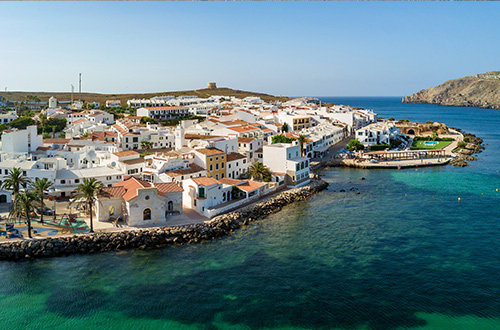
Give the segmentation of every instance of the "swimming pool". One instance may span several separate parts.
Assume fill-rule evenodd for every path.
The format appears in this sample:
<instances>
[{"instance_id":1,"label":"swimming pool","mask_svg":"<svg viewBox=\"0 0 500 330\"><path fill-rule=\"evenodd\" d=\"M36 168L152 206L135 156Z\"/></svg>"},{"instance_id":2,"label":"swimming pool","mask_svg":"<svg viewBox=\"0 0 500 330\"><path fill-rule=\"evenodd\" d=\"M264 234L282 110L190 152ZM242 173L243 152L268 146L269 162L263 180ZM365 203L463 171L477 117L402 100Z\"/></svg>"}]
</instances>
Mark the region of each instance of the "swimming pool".
<instances>
[{"instance_id":1,"label":"swimming pool","mask_svg":"<svg viewBox=\"0 0 500 330\"><path fill-rule=\"evenodd\" d=\"M420 144L428 146L426 145L436 145L439 143L435 141L423 141L425 142L420 142Z\"/></svg>"}]
</instances>

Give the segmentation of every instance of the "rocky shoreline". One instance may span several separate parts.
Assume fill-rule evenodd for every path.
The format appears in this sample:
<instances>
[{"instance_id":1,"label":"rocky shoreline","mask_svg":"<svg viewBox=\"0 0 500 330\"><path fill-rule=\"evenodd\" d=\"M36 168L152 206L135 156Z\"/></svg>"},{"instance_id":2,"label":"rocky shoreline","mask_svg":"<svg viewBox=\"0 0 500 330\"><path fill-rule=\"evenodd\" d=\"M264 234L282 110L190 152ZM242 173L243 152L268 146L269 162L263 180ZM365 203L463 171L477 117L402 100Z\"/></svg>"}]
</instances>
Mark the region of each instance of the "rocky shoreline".
<instances>
[{"instance_id":1,"label":"rocky shoreline","mask_svg":"<svg viewBox=\"0 0 500 330\"><path fill-rule=\"evenodd\" d=\"M465 132L458 128L452 128L459 132L463 135L464 139L468 143L462 148L455 148L454 153L458 156L449 163L454 166L463 167L468 165L467 161L473 161L477 160L477 157L472 155L482 152L486 148L483 144L483 140L473 134Z\"/></svg>"},{"instance_id":2,"label":"rocky shoreline","mask_svg":"<svg viewBox=\"0 0 500 330\"><path fill-rule=\"evenodd\" d=\"M185 226L167 227L159 227L137 230L108 233L99 233L79 235L68 237L35 239L4 243L0 245L0 260L26 260L37 258L64 256L75 254L86 254L109 251L130 249L134 248L143 249L154 248L172 244L184 244L210 240L228 235L235 230L252 222L277 212L290 203L303 200L325 189L329 184L321 180L313 180L309 185L282 192L269 200L251 205L241 210L217 216L210 221L203 223Z\"/></svg>"}]
</instances>

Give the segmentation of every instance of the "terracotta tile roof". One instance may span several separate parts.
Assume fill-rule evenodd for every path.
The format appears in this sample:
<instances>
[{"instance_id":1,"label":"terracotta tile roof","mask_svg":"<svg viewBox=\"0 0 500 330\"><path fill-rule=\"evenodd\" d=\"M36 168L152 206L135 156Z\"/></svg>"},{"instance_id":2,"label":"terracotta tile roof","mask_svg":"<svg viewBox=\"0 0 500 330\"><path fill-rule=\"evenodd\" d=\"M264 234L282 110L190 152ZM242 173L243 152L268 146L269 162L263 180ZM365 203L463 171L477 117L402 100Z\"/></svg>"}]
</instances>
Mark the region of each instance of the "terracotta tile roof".
<instances>
[{"instance_id":1,"label":"terracotta tile roof","mask_svg":"<svg viewBox=\"0 0 500 330\"><path fill-rule=\"evenodd\" d=\"M246 125L244 126L240 126L230 127L226 128L240 133L245 132L259 130L259 128L250 125Z\"/></svg>"},{"instance_id":2,"label":"terracotta tile roof","mask_svg":"<svg viewBox=\"0 0 500 330\"><path fill-rule=\"evenodd\" d=\"M235 120L231 121L225 121L218 123L227 126L237 126L248 125L249 123L245 121L241 120Z\"/></svg>"},{"instance_id":3,"label":"terracotta tile roof","mask_svg":"<svg viewBox=\"0 0 500 330\"><path fill-rule=\"evenodd\" d=\"M238 188L248 192L258 189L263 186L267 184L265 183L261 183L254 181L246 181L246 182L237 186Z\"/></svg>"},{"instance_id":4,"label":"terracotta tile roof","mask_svg":"<svg viewBox=\"0 0 500 330\"><path fill-rule=\"evenodd\" d=\"M139 155L139 153L135 151L131 150L127 150L125 151L115 152L112 154L118 157L122 157L134 155Z\"/></svg>"},{"instance_id":5,"label":"terracotta tile roof","mask_svg":"<svg viewBox=\"0 0 500 330\"><path fill-rule=\"evenodd\" d=\"M209 186L215 184L220 184L220 181L216 180L215 178L203 177L197 177L199 178L194 178L190 179L192 180L199 186Z\"/></svg>"},{"instance_id":6,"label":"terracotta tile roof","mask_svg":"<svg viewBox=\"0 0 500 330\"><path fill-rule=\"evenodd\" d=\"M204 168L198 165L193 163L194 164L190 164L190 167L186 169L180 169L167 172L165 174L171 177L175 177L178 176L191 174L200 172L205 170Z\"/></svg>"},{"instance_id":7,"label":"terracotta tile roof","mask_svg":"<svg viewBox=\"0 0 500 330\"><path fill-rule=\"evenodd\" d=\"M227 178L226 178L219 179L220 182L227 185L238 185L241 181L242 180Z\"/></svg>"},{"instance_id":8,"label":"terracotta tile roof","mask_svg":"<svg viewBox=\"0 0 500 330\"><path fill-rule=\"evenodd\" d=\"M126 194L126 189L123 187L107 187L105 188L104 188L100 191L99 195L103 197L121 197Z\"/></svg>"},{"instance_id":9,"label":"terracotta tile roof","mask_svg":"<svg viewBox=\"0 0 500 330\"><path fill-rule=\"evenodd\" d=\"M76 124L81 123L86 121L88 119L82 118L80 119L79 119L73 122L73 124Z\"/></svg>"},{"instance_id":10,"label":"terracotta tile roof","mask_svg":"<svg viewBox=\"0 0 500 330\"><path fill-rule=\"evenodd\" d=\"M123 160L119 162L126 164L127 165L133 165L137 164L144 163L144 157L138 157L140 158L136 158L128 160Z\"/></svg>"},{"instance_id":11,"label":"terracotta tile roof","mask_svg":"<svg viewBox=\"0 0 500 330\"><path fill-rule=\"evenodd\" d=\"M180 187L177 183L173 182L169 183L158 183L154 185L158 188L158 191L162 193L167 193L182 192L184 191L182 187Z\"/></svg>"},{"instance_id":12,"label":"terracotta tile roof","mask_svg":"<svg viewBox=\"0 0 500 330\"><path fill-rule=\"evenodd\" d=\"M205 155L210 156L220 154L224 154L225 152L215 148L202 148L198 149L194 149L194 151L201 153Z\"/></svg>"},{"instance_id":13,"label":"terracotta tile roof","mask_svg":"<svg viewBox=\"0 0 500 330\"><path fill-rule=\"evenodd\" d=\"M37 150L51 150L51 147L38 147Z\"/></svg>"},{"instance_id":14,"label":"terracotta tile roof","mask_svg":"<svg viewBox=\"0 0 500 330\"><path fill-rule=\"evenodd\" d=\"M254 151L257 153L262 153L263 152L263 148L260 148Z\"/></svg>"},{"instance_id":15,"label":"terracotta tile roof","mask_svg":"<svg viewBox=\"0 0 500 330\"><path fill-rule=\"evenodd\" d=\"M192 140L196 139L203 140L208 139L221 137L219 136L208 135L194 134L185 134L185 139Z\"/></svg>"},{"instance_id":16,"label":"terracotta tile roof","mask_svg":"<svg viewBox=\"0 0 500 330\"><path fill-rule=\"evenodd\" d=\"M126 192L123 196L123 198L127 201L128 201L134 198L138 195L137 193L137 189L145 188L153 186L151 184L145 181L138 179L134 177L131 177L118 183L113 186L116 187L123 187L126 191Z\"/></svg>"},{"instance_id":17,"label":"terracotta tile roof","mask_svg":"<svg viewBox=\"0 0 500 330\"><path fill-rule=\"evenodd\" d=\"M66 144L70 142L70 139L58 138L50 138L46 139L43 139L43 143L46 144Z\"/></svg>"},{"instance_id":18,"label":"terracotta tile roof","mask_svg":"<svg viewBox=\"0 0 500 330\"><path fill-rule=\"evenodd\" d=\"M247 156L237 153L230 153L228 154L227 155L227 162L233 161L241 159L245 159L246 157Z\"/></svg>"},{"instance_id":19,"label":"terracotta tile roof","mask_svg":"<svg viewBox=\"0 0 500 330\"><path fill-rule=\"evenodd\" d=\"M238 142L244 143L248 143L252 142L255 138L254 138L238 137Z\"/></svg>"}]
</instances>

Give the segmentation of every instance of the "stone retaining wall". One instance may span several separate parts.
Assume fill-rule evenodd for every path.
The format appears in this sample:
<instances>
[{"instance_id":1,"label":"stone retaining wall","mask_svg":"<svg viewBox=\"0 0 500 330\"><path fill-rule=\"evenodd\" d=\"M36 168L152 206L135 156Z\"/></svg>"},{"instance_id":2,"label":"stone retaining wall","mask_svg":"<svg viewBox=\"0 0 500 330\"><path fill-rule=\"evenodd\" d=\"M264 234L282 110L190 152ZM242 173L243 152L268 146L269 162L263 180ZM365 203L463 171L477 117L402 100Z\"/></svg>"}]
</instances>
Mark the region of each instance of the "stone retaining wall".
<instances>
[{"instance_id":1,"label":"stone retaining wall","mask_svg":"<svg viewBox=\"0 0 500 330\"><path fill-rule=\"evenodd\" d=\"M170 244L177 244L197 242L224 236L241 227L251 222L277 212L290 203L306 199L312 195L326 188L328 184L324 181L313 180L310 185L286 191L266 201L249 206L242 210L218 216L207 222L193 225L172 227L160 227L120 232L87 234L68 237L34 239L0 244L0 260L14 260L71 255L72 254L83 254L135 248L143 249L162 246Z\"/></svg>"}]
</instances>

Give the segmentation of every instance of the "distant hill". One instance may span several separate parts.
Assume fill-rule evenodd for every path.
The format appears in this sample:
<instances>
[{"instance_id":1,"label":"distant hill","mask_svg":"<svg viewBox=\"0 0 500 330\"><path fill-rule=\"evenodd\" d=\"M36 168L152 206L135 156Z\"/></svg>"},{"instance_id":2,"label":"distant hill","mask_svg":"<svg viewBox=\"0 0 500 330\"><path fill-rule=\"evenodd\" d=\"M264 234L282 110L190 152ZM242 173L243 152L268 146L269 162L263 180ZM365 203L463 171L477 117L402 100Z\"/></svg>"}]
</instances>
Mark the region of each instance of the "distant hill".
<instances>
[{"instance_id":1,"label":"distant hill","mask_svg":"<svg viewBox=\"0 0 500 330\"><path fill-rule=\"evenodd\" d=\"M287 97L279 97L267 94L247 91L235 90L228 88L216 88L214 89L205 89L182 91L161 92L149 93L110 94L88 93L82 93L82 100L89 103L92 102L98 102L103 104L108 100L120 100L122 105L126 105L127 100L135 98L150 98L155 96L168 95L178 96L185 95L196 95L202 98L208 97L212 95L233 96L240 98L244 98L248 96L252 96L259 97L265 101L279 100L284 101L291 99ZM60 101L67 101L71 100L71 92L26 92L22 91L18 92L13 91L11 92L0 92L0 96L2 96L9 100L16 101L24 101L27 95L33 95L38 97L43 102L47 102L50 97L54 96ZM78 91L73 94L74 100L78 100Z\"/></svg>"},{"instance_id":2,"label":"distant hill","mask_svg":"<svg viewBox=\"0 0 500 330\"><path fill-rule=\"evenodd\" d=\"M457 79L449 80L438 86L422 90L409 96L403 98L403 103L425 103L436 104L446 106L464 106L486 108L500 109L500 71L493 71L482 74L478 74Z\"/></svg>"}]
</instances>

